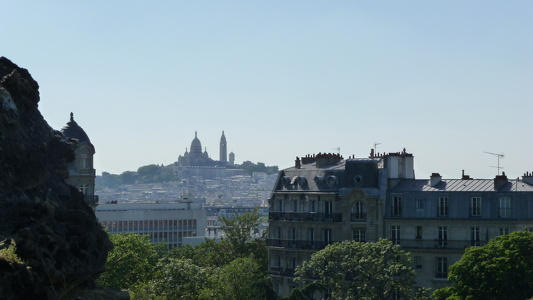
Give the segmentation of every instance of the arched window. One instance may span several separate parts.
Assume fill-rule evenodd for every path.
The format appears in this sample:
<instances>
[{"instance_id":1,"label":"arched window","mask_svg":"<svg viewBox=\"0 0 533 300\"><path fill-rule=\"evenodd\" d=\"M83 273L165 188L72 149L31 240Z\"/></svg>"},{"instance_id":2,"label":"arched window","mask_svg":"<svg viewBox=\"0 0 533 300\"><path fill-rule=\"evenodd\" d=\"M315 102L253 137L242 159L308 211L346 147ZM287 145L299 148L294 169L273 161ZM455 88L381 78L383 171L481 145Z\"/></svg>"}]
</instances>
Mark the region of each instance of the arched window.
<instances>
[{"instance_id":1,"label":"arched window","mask_svg":"<svg viewBox=\"0 0 533 300\"><path fill-rule=\"evenodd\" d=\"M351 217L351 221L366 221L366 208L363 202L359 201L358 201L354 203L352 207Z\"/></svg>"}]
</instances>

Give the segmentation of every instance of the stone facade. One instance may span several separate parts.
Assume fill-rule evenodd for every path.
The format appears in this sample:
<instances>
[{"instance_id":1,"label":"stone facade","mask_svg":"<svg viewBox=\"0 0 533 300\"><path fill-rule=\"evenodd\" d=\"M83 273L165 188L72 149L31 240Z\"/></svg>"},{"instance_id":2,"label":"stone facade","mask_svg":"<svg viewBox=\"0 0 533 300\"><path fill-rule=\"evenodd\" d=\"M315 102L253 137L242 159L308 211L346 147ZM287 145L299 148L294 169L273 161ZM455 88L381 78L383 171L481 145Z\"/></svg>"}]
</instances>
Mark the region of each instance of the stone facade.
<instances>
[{"instance_id":1,"label":"stone facade","mask_svg":"<svg viewBox=\"0 0 533 300\"><path fill-rule=\"evenodd\" d=\"M508 180L502 175L493 180L472 180L468 176L455 180L442 180L436 173L429 180L414 179L414 156L404 151L380 155L372 152L368 158L344 158L337 154L318 154L296 159L294 167L280 171L269 202L269 271L278 292L287 296L296 285L293 281L296 266L309 259L313 253L334 242L349 240L372 243L384 237L399 244L412 255L417 276L415 287L439 288L445 285L448 267L459 260L466 247L482 245L496 236L533 226L533 200L533 183L530 176L525 176L520 180Z\"/></svg>"}]
</instances>

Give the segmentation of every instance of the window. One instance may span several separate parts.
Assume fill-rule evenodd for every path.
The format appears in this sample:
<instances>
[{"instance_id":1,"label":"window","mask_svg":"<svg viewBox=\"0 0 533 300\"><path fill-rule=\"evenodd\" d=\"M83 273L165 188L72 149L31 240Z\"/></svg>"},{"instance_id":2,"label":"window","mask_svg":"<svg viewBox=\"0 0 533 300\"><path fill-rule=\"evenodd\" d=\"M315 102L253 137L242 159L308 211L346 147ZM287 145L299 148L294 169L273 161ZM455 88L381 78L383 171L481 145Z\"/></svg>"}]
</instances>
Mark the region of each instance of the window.
<instances>
[{"instance_id":1,"label":"window","mask_svg":"<svg viewBox=\"0 0 533 300\"><path fill-rule=\"evenodd\" d=\"M400 226L391 226L391 239L394 244L400 244L400 238L401 240L400 231Z\"/></svg>"},{"instance_id":2,"label":"window","mask_svg":"<svg viewBox=\"0 0 533 300\"><path fill-rule=\"evenodd\" d=\"M315 206L316 202L315 200L311 200L309 203L309 212L316 212L316 210Z\"/></svg>"},{"instance_id":3,"label":"window","mask_svg":"<svg viewBox=\"0 0 533 300\"><path fill-rule=\"evenodd\" d=\"M414 268L417 269L422 269L422 257L418 256L415 256L414 259Z\"/></svg>"},{"instance_id":4,"label":"window","mask_svg":"<svg viewBox=\"0 0 533 300\"><path fill-rule=\"evenodd\" d=\"M90 167L89 158L87 154L86 153L82 153L84 154L81 154L81 168L84 169L89 169Z\"/></svg>"},{"instance_id":5,"label":"window","mask_svg":"<svg viewBox=\"0 0 533 300\"><path fill-rule=\"evenodd\" d=\"M471 212L471 216L480 216L481 214L481 197L472 197L471 200L471 205L470 210Z\"/></svg>"},{"instance_id":6,"label":"window","mask_svg":"<svg viewBox=\"0 0 533 300\"><path fill-rule=\"evenodd\" d=\"M419 213L423 212L425 207L425 204L423 199L417 199L415 203L416 207L416 212Z\"/></svg>"},{"instance_id":7,"label":"window","mask_svg":"<svg viewBox=\"0 0 533 300\"><path fill-rule=\"evenodd\" d=\"M329 244L331 244L332 240L331 233L331 229L324 229L323 232L324 235L323 240L326 245Z\"/></svg>"},{"instance_id":8,"label":"window","mask_svg":"<svg viewBox=\"0 0 533 300\"><path fill-rule=\"evenodd\" d=\"M298 203L295 199L293 202L292 200L292 212L298 212Z\"/></svg>"},{"instance_id":9,"label":"window","mask_svg":"<svg viewBox=\"0 0 533 300\"><path fill-rule=\"evenodd\" d=\"M357 242L366 242L366 230L362 229L352 230L352 239Z\"/></svg>"},{"instance_id":10,"label":"window","mask_svg":"<svg viewBox=\"0 0 533 300\"><path fill-rule=\"evenodd\" d=\"M480 246L480 237L479 235L480 231L479 227L471 227L470 230L470 232L471 246Z\"/></svg>"},{"instance_id":11,"label":"window","mask_svg":"<svg viewBox=\"0 0 533 300\"><path fill-rule=\"evenodd\" d=\"M510 198L508 197L503 197L499 199L499 217L509 217L511 212L510 209Z\"/></svg>"},{"instance_id":12,"label":"window","mask_svg":"<svg viewBox=\"0 0 533 300\"><path fill-rule=\"evenodd\" d=\"M307 240L311 246L313 245L314 241L314 229L312 228L308 228L307 231Z\"/></svg>"},{"instance_id":13,"label":"window","mask_svg":"<svg viewBox=\"0 0 533 300\"><path fill-rule=\"evenodd\" d=\"M353 221L362 221L366 220L366 210L365 206L363 202L357 201L359 202L355 202L352 208L352 212L351 219Z\"/></svg>"},{"instance_id":14,"label":"window","mask_svg":"<svg viewBox=\"0 0 533 300\"><path fill-rule=\"evenodd\" d=\"M420 226L416 226L415 233L415 239L422 239L422 227Z\"/></svg>"},{"instance_id":15,"label":"window","mask_svg":"<svg viewBox=\"0 0 533 300\"><path fill-rule=\"evenodd\" d=\"M88 185L84 184L82 184L81 186L80 184L79 190L85 195L87 195L88 189Z\"/></svg>"},{"instance_id":16,"label":"window","mask_svg":"<svg viewBox=\"0 0 533 300\"><path fill-rule=\"evenodd\" d=\"M500 235L505 235L509 234L509 228L503 227L504 228L499 228L499 235L502 236Z\"/></svg>"},{"instance_id":17,"label":"window","mask_svg":"<svg viewBox=\"0 0 533 300\"><path fill-rule=\"evenodd\" d=\"M401 216L402 212L402 197L400 196L393 196L392 207L392 215L395 216Z\"/></svg>"},{"instance_id":18,"label":"window","mask_svg":"<svg viewBox=\"0 0 533 300\"><path fill-rule=\"evenodd\" d=\"M436 260L436 272L435 277L438 278L447 278L448 269L447 258L445 257L437 257Z\"/></svg>"},{"instance_id":19,"label":"window","mask_svg":"<svg viewBox=\"0 0 533 300\"><path fill-rule=\"evenodd\" d=\"M438 216L448 216L448 197L439 197L438 204Z\"/></svg>"},{"instance_id":20,"label":"window","mask_svg":"<svg viewBox=\"0 0 533 300\"><path fill-rule=\"evenodd\" d=\"M443 248L446 247L447 243L447 227L443 226L439 226L441 227L438 227L438 237L437 235L438 246L439 248Z\"/></svg>"},{"instance_id":21,"label":"window","mask_svg":"<svg viewBox=\"0 0 533 300\"><path fill-rule=\"evenodd\" d=\"M325 201L324 204L324 211L326 215L326 217L329 217L330 219L333 210L332 205L332 201Z\"/></svg>"}]
</instances>

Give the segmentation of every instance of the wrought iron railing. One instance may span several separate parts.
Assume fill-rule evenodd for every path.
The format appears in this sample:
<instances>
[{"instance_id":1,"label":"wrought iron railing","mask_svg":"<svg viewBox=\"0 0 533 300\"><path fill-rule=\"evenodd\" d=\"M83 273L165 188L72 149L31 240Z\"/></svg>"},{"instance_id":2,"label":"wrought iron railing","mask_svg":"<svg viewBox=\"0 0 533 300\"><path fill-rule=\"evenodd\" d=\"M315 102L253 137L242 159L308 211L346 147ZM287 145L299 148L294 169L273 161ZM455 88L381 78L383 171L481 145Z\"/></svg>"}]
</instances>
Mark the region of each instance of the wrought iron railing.
<instances>
[{"instance_id":1,"label":"wrought iron railing","mask_svg":"<svg viewBox=\"0 0 533 300\"><path fill-rule=\"evenodd\" d=\"M473 246L481 246L486 245L487 241L458 240L421 239L394 239L388 238L393 242L400 245L404 248L421 249L464 249Z\"/></svg>"},{"instance_id":2,"label":"wrought iron railing","mask_svg":"<svg viewBox=\"0 0 533 300\"><path fill-rule=\"evenodd\" d=\"M333 241L319 241L297 240L275 239L267 239L267 246L276 247L290 248L299 249L304 249L319 250L325 248L329 244L333 243Z\"/></svg>"},{"instance_id":3,"label":"wrought iron railing","mask_svg":"<svg viewBox=\"0 0 533 300\"><path fill-rule=\"evenodd\" d=\"M304 222L342 222L342 213L320 213L308 212L304 213L290 212L269 212L269 221L281 221Z\"/></svg>"}]
</instances>

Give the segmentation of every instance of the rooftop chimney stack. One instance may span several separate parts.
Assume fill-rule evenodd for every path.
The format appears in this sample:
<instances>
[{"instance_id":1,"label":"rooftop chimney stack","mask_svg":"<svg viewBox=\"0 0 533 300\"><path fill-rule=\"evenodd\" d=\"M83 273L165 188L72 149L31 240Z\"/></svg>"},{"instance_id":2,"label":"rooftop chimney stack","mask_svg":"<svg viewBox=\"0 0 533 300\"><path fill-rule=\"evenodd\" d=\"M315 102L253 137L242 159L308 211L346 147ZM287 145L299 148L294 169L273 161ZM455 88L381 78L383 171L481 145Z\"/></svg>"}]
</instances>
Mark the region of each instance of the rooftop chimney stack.
<instances>
[{"instance_id":1,"label":"rooftop chimney stack","mask_svg":"<svg viewBox=\"0 0 533 300\"><path fill-rule=\"evenodd\" d=\"M462 169L462 179L464 180L468 180L472 179L469 175L465 175L464 169L463 171Z\"/></svg>"},{"instance_id":2,"label":"rooftop chimney stack","mask_svg":"<svg viewBox=\"0 0 533 300\"><path fill-rule=\"evenodd\" d=\"M522 177L522 181L530 185L533 185L533 172L526 172Z\"/></svg>"},{"instance_id":3,"label":"rooftop chimney stack","mask_svg":"<svg viewBox=\"0 0 533 300\"><path fill-rule=\"evenodd\" d=\"M432 173L430 179L430 184L433 188L434 187L439 183L441 182L442 178L440 174L438 173Z\"/></svg>"},{"instance_id":4,"label":"rooftop chimney stack","mask_svg":"<svg viewBox=\"0 0 533 300\"><path fill-rule=\"evenodd\" d=\"M498 190L509 182L508 181L506 174L505 176L505 172L502 172L502 175L497 175L494 180L494 189L496 190Z\"/></svg>"},{"instance_id":5,"label":"rooftop chimney stack","mask_svg":"<svg viewBox=\"0 0 533 300\"><path fill-rule=\"evenodd\" d=\"M301 167L301 162L299 157L297 155L295 162L295 167L296 169L300 169Z\"/></svg>"}]
</instances>

